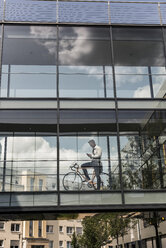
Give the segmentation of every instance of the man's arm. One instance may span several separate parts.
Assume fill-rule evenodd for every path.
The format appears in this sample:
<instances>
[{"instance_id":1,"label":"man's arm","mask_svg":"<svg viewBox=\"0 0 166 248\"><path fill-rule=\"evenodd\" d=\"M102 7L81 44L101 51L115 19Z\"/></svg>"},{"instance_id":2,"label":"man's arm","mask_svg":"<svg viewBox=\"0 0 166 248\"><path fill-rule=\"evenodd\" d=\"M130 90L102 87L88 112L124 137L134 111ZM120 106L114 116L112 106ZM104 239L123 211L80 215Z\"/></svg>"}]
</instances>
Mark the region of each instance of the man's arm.
<instances>
[{"instance_id":1,"label":"man's arm","mask_svg":"<svg viewBox=\"0 0 166 248\"><path fill-rule=\"evenodd\" d=\"M87 156L91 158L92 158L92 154L88 153L87 152Z\"/></svg>"}]
</instances>

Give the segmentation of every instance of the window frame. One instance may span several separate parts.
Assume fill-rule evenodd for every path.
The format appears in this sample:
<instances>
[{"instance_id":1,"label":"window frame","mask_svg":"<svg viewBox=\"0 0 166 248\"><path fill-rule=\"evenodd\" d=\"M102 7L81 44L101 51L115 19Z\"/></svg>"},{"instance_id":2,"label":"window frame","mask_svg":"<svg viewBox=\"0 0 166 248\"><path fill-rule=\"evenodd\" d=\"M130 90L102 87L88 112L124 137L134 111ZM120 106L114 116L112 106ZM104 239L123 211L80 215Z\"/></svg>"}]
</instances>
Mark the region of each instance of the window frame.
<instances>
[{"instance_id":1,"label":"window frame","mask_svg":"<svg viewBox=\"0 0 166 248\"><path fill-rule=\"evenodd\" d=\"M54 231L54 226L52 225L46 225L46 233L53 233ZM48 229L50 229L51 227L52 231Z\"/></svg>"},{"instance_id":2,"label":"window frame","mask_svg":"<svg viewBox=\"0 0 166 248\"><path fill-rule=\"evenodd\" d=\"M3 248L4 246L4 240L0 240L0 248ZM2 243L1 244L1 242L2 242Z\"/></svg>"},{"instance_id":3,"label":"window frame","mask_svg":"<svg viewBox=\"0 0 166 248\"><path fill-rule=\"evenodd\" d=\"M11 226L11 232L20 232L20 228L20 224L16 223L12 223ZM17 230L17 228L18 226L19 228L18 227L19 230ZM12 227L13 227L13 228L12 229ZM12 230L13 229L15 230Z\"/></svg>"},{"instance_id":4,"label":"window frame","mask_svg":"<svg viewBox=\"0 0 166 248\"><path fill-rule=\"evenodd\" d=\"M0 231L6 230L5 229L5 222L0 222ZM1 224L3 224L3 228L1 228Z\"/></svg>"},{"instance_id":5,"label":"window frame","mask_svg":"<svg viewBox=\"0 0 166 248\"><path fill-rule=\"evenodd\" d=\"M66 232L68 235L72 235L74 231L74 227L68 226L66 228ZM68 232L68 230L71 230L71 232Z\"/></svg>"}]
</instances>

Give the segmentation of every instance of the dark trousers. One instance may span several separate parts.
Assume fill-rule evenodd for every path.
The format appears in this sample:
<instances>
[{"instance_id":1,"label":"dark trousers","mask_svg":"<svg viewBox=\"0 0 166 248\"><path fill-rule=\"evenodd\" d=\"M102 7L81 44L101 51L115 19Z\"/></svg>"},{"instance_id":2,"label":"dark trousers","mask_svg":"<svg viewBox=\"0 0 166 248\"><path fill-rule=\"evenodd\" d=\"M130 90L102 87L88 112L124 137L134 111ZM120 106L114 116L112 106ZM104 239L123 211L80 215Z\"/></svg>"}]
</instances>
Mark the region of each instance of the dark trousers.
<instances>
[{"instance_id":1,"label":"dark trousers","mask_svg":"<svg viewBox=\"0 0 166 248\"><path fill-rule=\"evenodd\" d=\"M87 180L91 180L90 178L87 170L86 167L93 168L94 168L96 177L97 179L97 189L100 190L100 184L101 180L100 178L100 174L102 171L102 166L100 161L98 160L95 161L94 159L93 161L82 164L81 167Z\"/></svg>"}]
</instances>

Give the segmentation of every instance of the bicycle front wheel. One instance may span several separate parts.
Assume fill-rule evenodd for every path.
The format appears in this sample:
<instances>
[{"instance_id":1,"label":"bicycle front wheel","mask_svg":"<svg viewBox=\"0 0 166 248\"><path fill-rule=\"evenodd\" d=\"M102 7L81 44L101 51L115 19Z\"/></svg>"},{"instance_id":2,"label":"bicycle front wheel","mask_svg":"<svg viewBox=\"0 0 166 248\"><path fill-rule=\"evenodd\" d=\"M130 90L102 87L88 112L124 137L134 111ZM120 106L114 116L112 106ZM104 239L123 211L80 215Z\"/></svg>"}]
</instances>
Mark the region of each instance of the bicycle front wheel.
<instances>
[{"instance_id":1,"label":"bicycle front wheel","mask_svg":"<svg viewBox=\"0 0 166 248\"><path fill-rule=\"evenodd\" d=\"M68 173L63 177L63 181L62 181L64 189L67 190L81 190L83 182L82 183L82 179L81 176L74 172L70 172Z\"/></svg>"}]
</instances>

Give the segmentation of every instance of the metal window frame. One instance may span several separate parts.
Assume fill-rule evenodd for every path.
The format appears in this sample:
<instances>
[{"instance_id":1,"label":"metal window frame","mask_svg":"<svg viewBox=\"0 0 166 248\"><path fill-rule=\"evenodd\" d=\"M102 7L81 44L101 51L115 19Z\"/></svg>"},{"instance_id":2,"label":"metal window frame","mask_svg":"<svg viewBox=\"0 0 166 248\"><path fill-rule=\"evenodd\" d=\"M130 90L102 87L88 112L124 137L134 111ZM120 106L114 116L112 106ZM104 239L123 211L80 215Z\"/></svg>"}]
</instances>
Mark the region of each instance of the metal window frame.
<instances>
[{"instance_id":1,"label":"metal window frame","mask_svg":"<svg viewBox=\"0 0 166 248\"><path fill-rule=\"evenodd\" d=\"M123 188L122 171L121 159L120 144L120 134L118 118L118 111L120 110L118 107L118 101L121 100L131 101L135 101L137 99L131 98L117 98L116 89L115 67L114 62L114 51L113 44L112 27L117 25L101 25L90 24L87 26L104 26L109 28L110 36L110 41L112 61L112 69L114 92L114 98L96 98L97 101L98 100L103 99L107 101L114 100L115 102L116 123L117 131L117 142L118 150L119 166L120 182L121 186L119 191L114 190L112 191L102 191L104 193L116 192L120 192L121 194L123 207L127 206L125 205L124 194L127 192L166 192L166 190L165 189L161 190L162 189L156 190L152 189L146 190L148 189L142 190L133 190L127 191ZM60 194L65 192L61 191L60 190L60 186L59 177L60 173L59 154L60 145L59 141L60 135L60 110L62 110L60 107L60 100L68 100L66 99L78 100L82 101L83 100L89 100L93 101L95 98L77 98L79 99L73 98L59 98L59 27L63 25L63 24L55 24L51 23L51 25L55 25L57 30L57 48L56 59L57 63L56 68L57 73L56 74L57 98L53 98L51 99L57 100L57 188L56 192L58 196L58 208L62 207L60 203ZM4 26L10 23L8 22L3 22L2 25L2 37L0 47L1 47L0 68L0 72L2 72L2 60L3 52L4 30ZM39 99L33 98L18 98L20 99L13 98L9 98L8 101L15 100L29 100L33 99L34 100L49 100L52 98L37 98ZM163 38L164 50L165 60L166 62L166 36L164 35L165 29L164 31L164 26L162 26ZM154 98L147 98L149 99L140 98L139 101L144 101L148 100L153 101L158 101L158 99ZM81 193L91 194L91 192L89 191L75 191L78 193L83 194ZM31 24L32 26L32 23L25 23L22 22L18 24L24 25L28 25ZM75 24L75 26L85 26L85 24ZM5 163L4 166L4 170L3 177L5 177ZM144 27L143 25L131 25L134 26ZM33 23L35 25L40 25L43 23ZM73 24L65 24L66 26L70 26ZM71 192L67 192L68 194L73 193L75 192L73 191ZM5 98L1 98L2 101L7 99ZM160 99L161 101L165 101L166 99ZM19 23L11 23L15 25ZM43 24L48 25L48 22ZM48 191L46 191L45 194L48 194ZM96 191L96 193L101 192L101 191ZM10 192L10 196L11 194L15 192ZM126 26L132 26L130 25L124 25ZM162 27L159 24L158 27ZM10 198L10 204L11 202L11 196ZM124 26L122 25L118 25L119 26ZM149 26L153 26L155 25L151 25ZM166 63L165 61L165 65L166 67ZM42 191L43 195L44 191ZM148 26L150 25L145 25ZM51 193L53 192L52 190ZM38 193L40 192L35 192Z\"/></svg>"}]
</instances>

